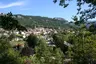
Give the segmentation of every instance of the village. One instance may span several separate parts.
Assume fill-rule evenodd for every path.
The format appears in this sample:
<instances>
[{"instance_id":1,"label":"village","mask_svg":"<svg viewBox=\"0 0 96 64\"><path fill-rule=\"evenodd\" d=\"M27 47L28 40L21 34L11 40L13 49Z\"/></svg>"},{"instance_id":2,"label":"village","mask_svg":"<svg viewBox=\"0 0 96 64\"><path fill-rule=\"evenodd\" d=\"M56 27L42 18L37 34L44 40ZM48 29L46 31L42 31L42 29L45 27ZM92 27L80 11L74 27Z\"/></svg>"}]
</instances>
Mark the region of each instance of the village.
<instances>
[{"instance_id":1,"label":"village","mask_svg":"<svg viewBox=\"0 0 96 64\"><path fill-rule=\"evenodd\" d=\"M7 38L13 37L11 41L10 42L13 46L19 44L24 44L24 39L30 35L30 34L34 34L35 35L39 38L44 38L45 39L47 44L51 44L53 39L52 38L51 36L50 38L50 34L53 33L58 33L55 29L43 28L36 28L34 29L28 28L27 31L17 31L19 30L9 31L5 30L2 28L0 28L0 39L2 36L9 37ZM25 46L23 45L22 45L23 47ZM56 45L51 45L54 46ZM11 36L10 37L10 35L11 35ZM16 43L13 43L14 42Z\"/></svg>"},{"instance_id":2,"label":"village","mask_svg":"<svg viewBox=\"0 0 96 64\"><path fill-rule=\"evenodd\" d=\"M50 46L53 46L54 48L55 45L53 41L52 34L56 34L59 32L55 29L53 29L49 28L51 29L47 28L40 27L38 28L33 28L35 29L29 28L27 28L27 31L17 31L19 30L9 31L5 30L2 28L0 28L0 39L3 35L4 36L8 38L11 38L10 43L12 46L17 46L18 44L22 46L23 48L25 43L27 43L23 40L25 39L31 34L33 34L37 36L39 38L45 39L47 44ZM74 33L76 32L69 30L65 30L65 32ZM71 46L68 42L64 41L64 44L68 46Z\"/></svg>"}]
</instances>

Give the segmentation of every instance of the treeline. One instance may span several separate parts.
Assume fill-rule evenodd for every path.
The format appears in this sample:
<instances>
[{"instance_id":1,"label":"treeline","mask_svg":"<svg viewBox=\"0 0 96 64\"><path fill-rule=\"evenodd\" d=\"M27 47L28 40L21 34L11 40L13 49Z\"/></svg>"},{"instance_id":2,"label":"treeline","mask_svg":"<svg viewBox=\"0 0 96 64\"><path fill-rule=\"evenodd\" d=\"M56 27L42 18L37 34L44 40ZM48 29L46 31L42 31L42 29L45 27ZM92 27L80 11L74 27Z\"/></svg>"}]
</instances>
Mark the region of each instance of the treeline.
<instances>
[{"instance_id":1,"label":"treeline","mask_svg":"<svg viewBox=\"0 0 96 64\"><path fill-rule=\"evenodd\" d=\"M60 21L60 19L52 18L37 16L32 16L18 15L13 16L23 25L26 27L32 27L30 28L39 27L52 28L70 28L71 27L67 20L62 19L64 20L61 19Z\"/></svg>"}]
</instances>

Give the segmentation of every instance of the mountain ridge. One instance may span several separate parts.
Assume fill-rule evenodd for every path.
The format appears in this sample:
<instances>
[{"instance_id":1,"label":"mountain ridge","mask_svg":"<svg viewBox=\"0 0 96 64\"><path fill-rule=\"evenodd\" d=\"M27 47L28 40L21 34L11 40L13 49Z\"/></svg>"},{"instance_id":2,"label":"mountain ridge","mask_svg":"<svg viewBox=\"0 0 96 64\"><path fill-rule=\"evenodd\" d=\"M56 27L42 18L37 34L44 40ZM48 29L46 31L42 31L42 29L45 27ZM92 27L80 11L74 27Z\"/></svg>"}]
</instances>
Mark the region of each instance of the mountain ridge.
<instances>
[{"instance_id":1,"label":"mountain ridge","mask_svg":"<svg viewBox=\"0 0 96 64\"><path fill-rule=\"evenodd\" d=\"M16 14L12 16L17 19L20 23L26 27L29 27L34 28L36 26L37 27L41 27L54 28L70 28L71 25L70 25L68 21L63 18L59 17L60 18L54 18L56 17L52 18L46 17L38 16L24 15L20 14Z\"/></svg>"}]
</instances>

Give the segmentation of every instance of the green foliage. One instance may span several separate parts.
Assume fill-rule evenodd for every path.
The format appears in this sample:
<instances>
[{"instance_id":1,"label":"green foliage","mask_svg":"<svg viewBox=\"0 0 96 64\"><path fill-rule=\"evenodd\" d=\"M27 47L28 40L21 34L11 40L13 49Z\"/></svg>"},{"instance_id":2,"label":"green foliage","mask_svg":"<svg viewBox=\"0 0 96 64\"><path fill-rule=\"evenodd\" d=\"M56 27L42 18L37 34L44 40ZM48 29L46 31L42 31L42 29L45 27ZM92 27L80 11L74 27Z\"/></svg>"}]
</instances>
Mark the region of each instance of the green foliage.
<instances>
[{"instance_id":1,"label":"green foliage","mask_svg":"<svg viewBox=\"0 0 96 64\"><path fill-rule=\"evenodd\" d=\"M37 60L39 60L40 64L64 64L64 57L63 52L59 49L57 48L53 50L53 47L49 47L45 42L43 39L41 40L40 40L38 44L35 48Z\"/></svg>"},{"instance_id":2,"label":"green foliage","mask_svg":"<svg viewBox=\"0 0 96 64\"><path fill-rule=\"evenodd\" d=\"M33 28L37 27L41 27L50 28L54 28L58 29L59 27L62 28L70 28L70 25L66 23L69 21L65 20L60 20L52 18L43 17L39 16L30 16L19 15L15 15L17 20L21 23L19 24L25 25L23 26ZM20 18L18 17L20 16ZM26 21L27 21L27 22L26 23Z\"/></svg>"},{"instance_id":3,"label":"green foliage","mask_svg":"<svg viewBox=\"0 0 96 64\"><path fill-rule=\"evenodd\" d=\"M96 57L95 52L96 54L96 45L95 47L96 43L96 38L93 37L96 37L96 35L90 34L92 33L85 31L81 31L83 32L79 32L79 33L72 36L70 37L72 38L70 38L73 46L71 47L70 48L71 55L70 53L71 57L71 59L73 59L72 63L75 64L86 64L90 63L90 64L94 62L96 59L95 55Z\"/></svg>"},{"instance_id":4,"label":"green foliage","mask_svg":"<svg viewBox=\"0 0 96 64\"><path fill-rule=\"evenodd\" d=\"M15 34L11 34L8 38L10 41L16 37L16 35Z\"/></svg>"},{"instance_id":5,"label":"green foliage","mask_svg":"<svg viewBox=\"0 0 96 64\"><path fill-rule=\"evenodd\" d=\"M19 24L17 26L17 30L20 31L27 31L27 29L23 26Z\"/></svg>"},{"instance_id":6,"label":"green foliage","mask_svg":"<svg viewBox=\"0 0 96 64\"><path fill-rule=\"evenodd\" d=\"M18 21L13 18L10 16L0 16L0 23L1 27L7 30L12 30L16 29L17 25L18 25Z\"/></svg>"},{"instance_id":7,"label":"green foliage","mask_svg":"<svg viewBox=\"0 0 96 64\"><path fill-rule=\"evenodd\" d=\"M38 42L38 39L36 35L32 34L30 35L29 35L26 41L27 41L28 46L34 48Z\"/></svg>"},{"instance_id":8,"label":"green foliage","mask_svg":"<svg viewBox=\"0 0 96 64\"><path fill-rule=\"evenodd\" d=\"M7 13L7 16L13 16L12 12L8 12L10 13Z\"/></svg>"},{"instance_id":9,"label":"green foliage","mask_svg":"<svg viewBox=\"0 0 96 64\"><path fill-rule=\"evenodd\" d=\"M20 31L21 30L28 30L18 22L19 21L14 18L13 17L12 13L11 12L5 15L0 15L0 25L3 29L8 30L15 30L16 29Z\"/></svg>"},{"instance_id":10,"label":"green foliage","mask_svg":"<svg viewBox=\"0 0 96 64\"><path fill-rule=\"evenodd\" d=\"M86 19L84 20L95 18L96 14L95 10L96 12L96 0L76 0L77 3L76 3L78 7L77 10L78 11L77 14L78 14L83 18L81 19ZM58 1L59 1L59 5L64 7L65 8L71 3L67 3L74 0L59 0L61 1L57 0L53 0L54 4L55 3ZM84 8L86 9L82 9L85 3L86 4L88 5L88 9Z\"/></svg>"},{"instance_id":11,"label":"green foliage","mask_svg":"<svg viewBox=\"0 0 96 64\"><path fill-rule=\"evenodd\" d=\"M19 57L19 53L14 51L13 48L12 49L8 41L7 43L7 40L1 40L0 38L0 64L23 64L23 63L20 56Z\"/></svg>"},{"instance_id":12,"label":"green foliage","mask_svg":"<svg viewBox=\"0 0 96 64\"><path fill-rule=\"evenodd\" d=\"M83 20L82 17L79 17L79 18L76 16L75 16L72 18L75 24L76 25L80 25L85 23L85 22L84 18Z\"/></svg>"},{"instance_id":13,"label":"green foliage","mask_svg":"<svg viewBox=\"0 0 96 64\"><path fill-rule=\"evenodd\" d=\"M29 56L34 54L34 50L32 48L28 47L24 47L21 52L21 55L24 56Z\"/></svg>"},{"instance_id":14,"label":"green foliage","mask_svg":"<svg viewBox=\"0 0 96 64\"><path fill-rule=\"evenodd\" d=\"M60 48L63 52L64 54L68 49L68 48L65 44L64 46L64 41L68 40L65 38L68 38L63 35L65 34L54 34L53 36L53 40L55 43L56 47Z\"/></svg>"},{"instance_id":15,"label":"green foliage","mask_svg":"<svg viewBox=\"0 0 96 64\"><path fill-rule=\"evenodd\" d=\"M92 24L89 28L88 30L91 32L96 33L96 28L94 24Z\"/></svg>"},{"instance_id":16,"label":"green foliage","mask_svg":"<svg viewBox=\"0 0 96 64\"><path fill-rule=\"evenodd\" d=\"M96 35L96 34L93 34L92 32L85 30L83 28L81 29L80 30L75 32L76 33L71 34L73 33L68 34L68 33L55 34L53 37L53 39L57 47L61 48L61 51L63 46L64 48L65 46L63 44L64 40L71 44L71 46L69 46L68 45L67 50L65 56L66 59L70 59L72 61L69 61L70 63L75 64L86 64L91 63L89 64L94 64L94 63L96 60L96 37L95 39ZM65 37L64 39L64 35L66 35ZM63 49L63 50L66 49L66 48Z\"/></svg>"}]
</instances>

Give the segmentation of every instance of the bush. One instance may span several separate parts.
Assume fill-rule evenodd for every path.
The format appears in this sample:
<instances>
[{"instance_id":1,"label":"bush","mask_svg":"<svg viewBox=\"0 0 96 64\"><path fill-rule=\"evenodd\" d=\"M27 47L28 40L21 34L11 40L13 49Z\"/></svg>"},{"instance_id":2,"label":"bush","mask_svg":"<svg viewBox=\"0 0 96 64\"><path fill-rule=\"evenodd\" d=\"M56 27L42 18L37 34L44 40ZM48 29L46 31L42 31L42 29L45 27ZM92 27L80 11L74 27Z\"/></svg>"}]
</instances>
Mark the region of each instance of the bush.
<instances>
[{"instance_id":1,"label":"bush","mask_svg":"<svg viewBox=\"0 0 96 64\"><path fill-rule=\"evenodd\" d=\"M17 51L13 51L15 50L10 46L9 42L6 41L8 40L2 40L4 39L0 40L0 64L23 64L23 61L21 59L21 57L20 57L18 52Z\"/></svg>"},{"instance_id":2,"label":"bush","mask_svg":"<svg viewBox=\"0 0 96 64\"><path fill-rule=\"evenodd\" d=\"M36 35L30 34L32 35L29 35L26 41L27 41L28 46L34 48L38 42L38 39Z\"/></svg>"}]
</instances>

